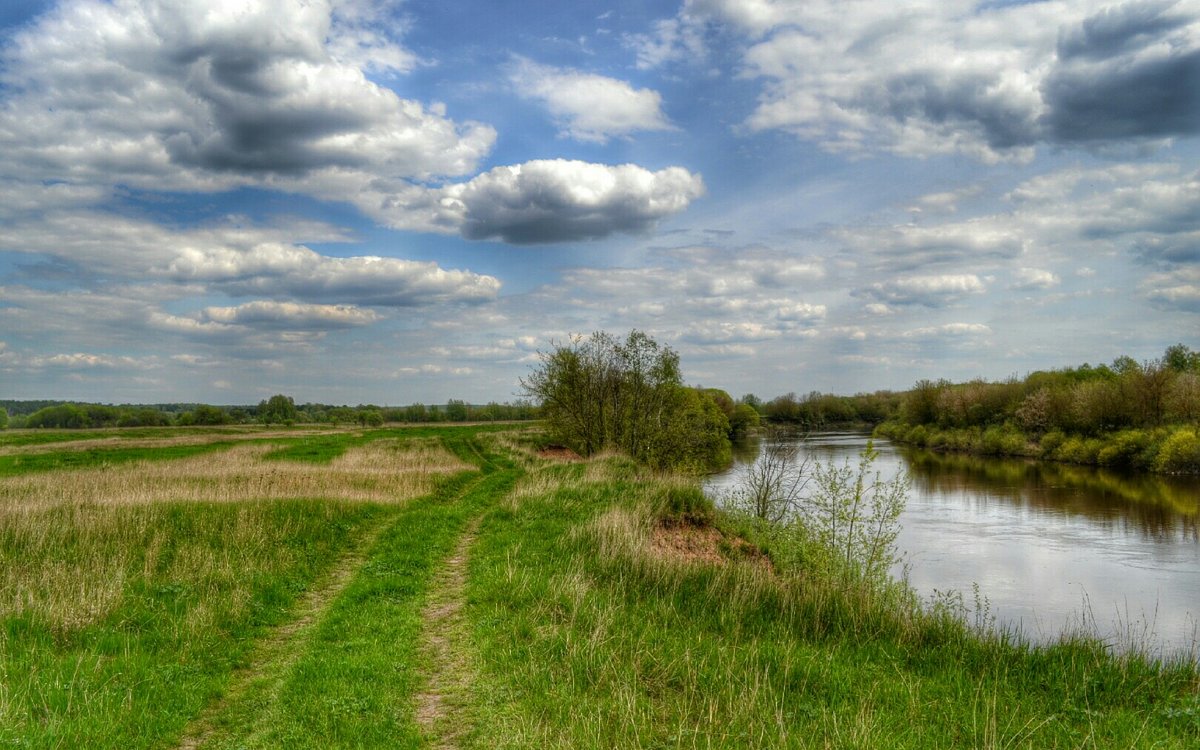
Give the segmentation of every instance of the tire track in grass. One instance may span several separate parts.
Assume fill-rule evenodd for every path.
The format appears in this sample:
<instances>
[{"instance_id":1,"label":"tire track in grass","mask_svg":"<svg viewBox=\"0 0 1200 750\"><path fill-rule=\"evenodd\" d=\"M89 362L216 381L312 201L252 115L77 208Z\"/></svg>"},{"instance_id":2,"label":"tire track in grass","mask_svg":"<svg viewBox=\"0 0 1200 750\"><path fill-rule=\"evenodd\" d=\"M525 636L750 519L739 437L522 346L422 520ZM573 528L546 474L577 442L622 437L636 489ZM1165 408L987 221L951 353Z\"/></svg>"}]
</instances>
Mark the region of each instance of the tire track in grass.
<instances>
[{"instance_id":1,"label":"tire track in grass","mask_svg":"<svg viewBox=\"0 0 1200 750\"><path fill-rule=\"evenodd\" d=\"M272 629L255 647L248 660L248 666L236 670L226 691L190 723L176 750L198 750L217 730L216 720L229 705L242 701L251 693L257 691L270 692L272 685L276 685L296 662L311 639L315 624L319 622L332 603L348 586L354 575L367 559L367 555L396 517L395 513L382 516L374 525L366 530L358 543L334 564L333 569L324 575L321 581L304 595L296 606L297 617Z\"/></svg>"},{"instance_id":2,"label":"tire track in grass","mask_svg":"<svg viewBox=\"0 0 1200 750\"><path fill-rule=\"evenodd\" d=\"M424 735L437 750L458 750L461 736L466 729L465 722L454 720L466 698L470 683L470 657L465 646L465 622L464 611L468 553L482 519L477 515L460 538L454 550L434 579L428 601L422 614L423 628L422 655L427 666L427 684L416 697L416 719Z\"/></svg>"},{"instance_id":3,"label":"tire track in grass","mask_svg":"<svg viewBox=\"0 0 1200 750\"><path fill-rule=\"evenodd\" d=\"M289 644L255 666L235 694L207 713L199 735L187 748L391 748L428 746L429 739L416 715L418 695L428 683L432 664L421 650L424 631L423 616L431 596L442 592L446 568L460 567L465 578L465 556L457 554L473 523L509 491L522 472L502 456L494 455L471 439L455 438L456 453L477 458L479 473L461 475L443 485L432 495L411 501L384 523L373 544L360 546L367 553L345 567L346 583L331 591L323 606L311 608L302 633L279 638Z\"/></svg>"}]
</instances>

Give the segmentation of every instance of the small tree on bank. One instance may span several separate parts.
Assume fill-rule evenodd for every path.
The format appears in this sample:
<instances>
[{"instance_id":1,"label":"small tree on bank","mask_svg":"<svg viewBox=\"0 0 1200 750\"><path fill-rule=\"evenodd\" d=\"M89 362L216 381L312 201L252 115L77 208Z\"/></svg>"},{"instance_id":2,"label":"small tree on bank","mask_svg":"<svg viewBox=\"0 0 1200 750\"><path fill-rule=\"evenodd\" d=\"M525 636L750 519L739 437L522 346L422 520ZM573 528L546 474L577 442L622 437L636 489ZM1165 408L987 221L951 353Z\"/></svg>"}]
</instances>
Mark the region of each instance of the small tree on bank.
<instances>
[{"instance_id":1,"label":"small tree on bank","mask_svg":"<svg viewBox=\"0 0 1200 750\"><path fill-rule=\"evenodd\" d=\"M710 394L683 386L677 353L635 329L622 342L602 331L574 339L540 354L541 365L520 382L525 394L540 404L547 425L555 439L586 457L608 448L616 449L654 467L702 469L719 465L729 460L728 419Z\"/></svg>"}]
</instances>

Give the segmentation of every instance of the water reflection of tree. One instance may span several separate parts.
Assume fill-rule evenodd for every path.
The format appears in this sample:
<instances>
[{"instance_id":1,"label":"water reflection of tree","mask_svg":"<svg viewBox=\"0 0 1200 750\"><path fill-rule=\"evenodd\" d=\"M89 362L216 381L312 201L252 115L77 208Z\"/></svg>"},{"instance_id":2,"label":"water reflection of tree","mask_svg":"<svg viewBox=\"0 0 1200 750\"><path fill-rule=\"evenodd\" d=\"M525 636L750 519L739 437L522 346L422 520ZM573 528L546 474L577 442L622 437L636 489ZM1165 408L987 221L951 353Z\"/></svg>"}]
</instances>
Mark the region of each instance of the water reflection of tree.
<instances>
[{"instance_id":1,"label":"water reflection of tree","mask_svg":"<svg viewBox=\"0 0 1200 750\"><path fill-rule=\"evenodd\" d=\"M1180 538L1200 542L1200 481L1193 477L1182 478L1129 474L1098 468L1028 460L985 458L960 454L942 454L905 447L900 451L907 464L915 489L927 492L951 493L968 491L982 498L1002 500L1029 510L1084 517L1106 528L1129 525L1151 540L1162 541Z\"/></svg>"}]
</instances>

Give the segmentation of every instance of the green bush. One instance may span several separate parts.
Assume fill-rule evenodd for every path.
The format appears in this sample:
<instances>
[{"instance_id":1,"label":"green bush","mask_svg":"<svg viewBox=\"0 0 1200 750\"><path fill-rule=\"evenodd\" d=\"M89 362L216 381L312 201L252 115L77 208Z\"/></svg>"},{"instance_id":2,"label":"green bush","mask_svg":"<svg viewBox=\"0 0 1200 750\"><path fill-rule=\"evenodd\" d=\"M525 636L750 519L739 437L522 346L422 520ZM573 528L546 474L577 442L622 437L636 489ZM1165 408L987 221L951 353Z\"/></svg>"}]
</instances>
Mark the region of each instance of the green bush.
<instances>
[{"instance_id":1,"label":"green bush","mask_svg":"<svg viewBox=\"0 0 1200 750\"><path fill-rule=\"evenodd\" d=\"M1051 458L1065 441L1066 437L1061 430L1054 430L1045 434L1040 441L1041 456L1044 458Z\"/></svg>"},{"instance_id":2,"label":"green bush","mask_svg":"<svg viewBox=\"0 0 1200 750\"><path fill-rule=\"evenodd\" d=\"M928 442L928 431L924 425L918 425L910 429L905 433L904 442L922 447L926 446Z\"/></svg>"},{"instance_id":3,"label":"green bush","mask_svg":"<svg viewBox=\"0 0 1200 750\"><path fill-rule=\"evenodd\" d=\"M1144 430L1125 430L1108 437L1103 447L1097 453L1097 463L1102 466L1125 467L1134 467L1138 465L1140 456L1150 447L1153 442L1152 436Z\"/></svg>"},{"instance_id":4,"label":"green bush","mask_svg":"<svg viewBox=\"0 0 1200 750\"><path fill-rule=\"evenodd\" d=\"M1102 445L1101 441L1096 439L1087 439L1077 436L1071 436L1052 454L1055 460L1081 464L1095 464Z\"/></svg>"},{"instance_id":5,"label":"green bush","mask_svg":"<svg viewBox=\"0 0 1200 750\"><path fill-rule=\"evenodd\" d=\"M1162 444L1153 463L1155 471L1167 473L1200 472L1200 436L1195 428L1181 428L1174 431Z\"/></svg>"}]
</instances>

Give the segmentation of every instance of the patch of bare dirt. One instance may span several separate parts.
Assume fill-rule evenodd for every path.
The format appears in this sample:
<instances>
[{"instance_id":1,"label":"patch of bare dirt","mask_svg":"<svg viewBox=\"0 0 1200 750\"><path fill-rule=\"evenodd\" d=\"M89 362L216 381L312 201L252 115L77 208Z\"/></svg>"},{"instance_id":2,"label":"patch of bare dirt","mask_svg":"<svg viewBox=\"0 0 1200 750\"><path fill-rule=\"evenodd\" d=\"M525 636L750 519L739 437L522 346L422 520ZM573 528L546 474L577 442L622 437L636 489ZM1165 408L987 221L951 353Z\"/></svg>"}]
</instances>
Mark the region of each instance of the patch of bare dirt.
<instances>
[{"instance_id":1,"label":"patch of bare dirt","mask_svg":"<svg viewBox=\"0 0 1200 750\"><path fill-rule=\"evenodd\" d=\"M573 462L585 460L580 455L571 449L564 446L554 445L544 447L538 451L538 456L545 459L558 461Z\"/></svg>"},{"instance_id":2,"label":"patch of bare dirt","mask_svg":"<svg viewBox=\"0 0 1200 750\"><path fill-rule=\"evenodd\" d=\"M741 537L729 536L712 526L699 526L687 524L656 525L651 534L651 549L659 556L686 562L722 566L733 560L748 560L768 571L773 571L773 566L769 558L758 548Z\"/></svg>"}]
</instances>

